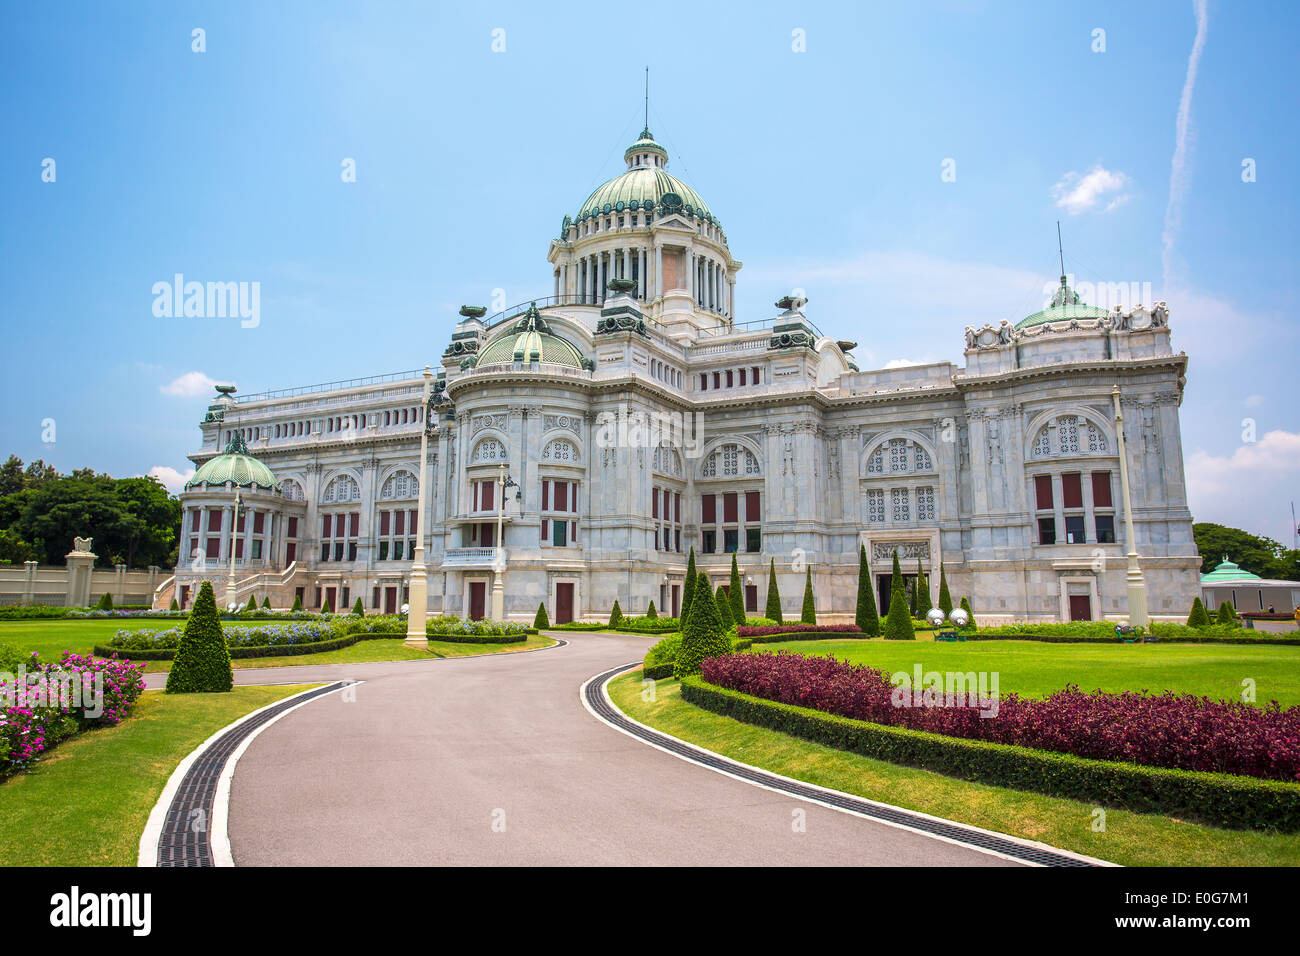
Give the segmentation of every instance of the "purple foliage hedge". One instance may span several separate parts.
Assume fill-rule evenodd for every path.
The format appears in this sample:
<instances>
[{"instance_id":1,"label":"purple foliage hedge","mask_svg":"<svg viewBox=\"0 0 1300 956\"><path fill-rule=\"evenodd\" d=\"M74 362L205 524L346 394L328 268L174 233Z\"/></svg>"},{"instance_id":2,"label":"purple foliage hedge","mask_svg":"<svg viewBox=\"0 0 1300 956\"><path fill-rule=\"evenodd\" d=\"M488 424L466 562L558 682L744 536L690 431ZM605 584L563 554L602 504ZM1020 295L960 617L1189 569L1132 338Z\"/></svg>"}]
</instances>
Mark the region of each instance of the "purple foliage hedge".
<instances>
[{"instance_id":1,"label":"purple foliage hedge","mask_svg":"<svg viewBox=\"0 0 1300 956\"><path fill-rule=\"evenodd\" d=\"M1300 706L1283 709L1275 702L1265 707L1168 692L1157 695L1142 692L1084 693L1072 685L1041 700L1001 694L996 717L985 717L977 705L897 706L893 701L894 687L885 671L823 657L783 653L720 656L703 661L701 675L705 682L760 698L885 725L957 737L1065 753L1082 757L1188 770L1218 772L1288 781L1300 781Z\"/></svg>"}]
</instances>

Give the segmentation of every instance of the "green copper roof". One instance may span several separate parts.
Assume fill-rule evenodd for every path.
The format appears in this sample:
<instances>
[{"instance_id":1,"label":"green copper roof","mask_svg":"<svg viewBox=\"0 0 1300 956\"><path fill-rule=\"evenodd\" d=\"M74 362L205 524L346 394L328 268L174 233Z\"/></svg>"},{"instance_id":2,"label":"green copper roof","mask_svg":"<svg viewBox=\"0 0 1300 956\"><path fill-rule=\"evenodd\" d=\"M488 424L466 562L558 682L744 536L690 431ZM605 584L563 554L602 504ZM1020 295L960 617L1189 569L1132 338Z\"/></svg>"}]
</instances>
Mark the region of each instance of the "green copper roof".
<instances>
[{"instance_id":1,"label":"green copper roof","mask_svg":"<svg viewBox=\"0 0 1300 956\"><path fill-rule=\"evenodd\" d=\"M481 367L485 365L518 362L524 363L539 362L582 368L582 355L572 344L552 333L533 302L527 311L510 329L494 338L479 354L477 365Z\"/></svg>"},{"instance_id":2,"label":"green copper roof","mask_svg":"<svg viewBox=\"0 0 1300 956\"><path fill-rule=\"evenodd\" d=\"M714 223L713 215L702 198L691 187L657 166L633 166L635 156L652 152L667 161L667 151L655 141L648 129L643 130L640 138L625 151L624 157L629 167L626 172L604 183L591 193L574 218L578 223L591 216L659 208L665 196L671 197L666 205Z\"/></svg>"},{"instance_id":3,"label":"green copper roof","mask_svg":"<svg viewBox=\"0 0 1300 956\"><path fill-rule=\"evenodd\" d=\"M263 463L250 455L240 432L236 431L222 454L216 456L203 464L186 484L186 489L204 485L218 486L233 482L237 487L258 488L275 491L278 484L271 470Z\"/></svg>"},{"instance_id":4,"label":"green copper roof","mask_svg":"<svg viewBox=\"0 0 1300 956\"><path fill-rule=\"evenodd\" d=\"M1230 561L1224 556L1223 561L1213 571L1201 576L1202 584L1208 583L1242 581L1256 581L1261 580L1259 576L1241 568L1236 564Z\"/></svg>"},{"instance_id":5,"label":"green copper roof","mask_svg":"<svg viewBox=\"0 0 1300 956\"><path fill-rule=\"evenodd\" d=\"M1016 324L1015 328L1019 329L1074 319L1084 319L1103 318L1110 314L1107 310L1083 304L1077 292L1069 287L1065 276L1061 276L1060 284L1048 308L1028 316Z\"/></svg>"}]
</instances>

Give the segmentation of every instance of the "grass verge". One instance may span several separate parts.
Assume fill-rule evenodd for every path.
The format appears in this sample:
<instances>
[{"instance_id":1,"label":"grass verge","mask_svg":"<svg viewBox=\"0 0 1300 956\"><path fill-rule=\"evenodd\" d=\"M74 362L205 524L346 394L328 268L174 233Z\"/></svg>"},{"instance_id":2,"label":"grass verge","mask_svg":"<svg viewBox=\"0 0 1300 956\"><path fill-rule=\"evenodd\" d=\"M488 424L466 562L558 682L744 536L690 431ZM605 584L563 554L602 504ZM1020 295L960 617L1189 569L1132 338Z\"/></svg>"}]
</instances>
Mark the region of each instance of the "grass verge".
<instances>
[{"instance_id":1,"label":"grass verge","mask_svg":"<svg viewBox=\"0 0 1300 956\"><path fill-rule=\"evenodd\" d=\"M1105 831L1094 831L1094 805L959 780L928 771L903 767L822 746L707 712L681 701L678 682L668 679L656 682L655 701L643 701L640 670L618 677L609 687L612 701L631 717L654 728L730 758L807 782L1131 866L1300 866L1300 835L1221 830L1157 815L1105 809Z\"/></svg>"}]
</instances>

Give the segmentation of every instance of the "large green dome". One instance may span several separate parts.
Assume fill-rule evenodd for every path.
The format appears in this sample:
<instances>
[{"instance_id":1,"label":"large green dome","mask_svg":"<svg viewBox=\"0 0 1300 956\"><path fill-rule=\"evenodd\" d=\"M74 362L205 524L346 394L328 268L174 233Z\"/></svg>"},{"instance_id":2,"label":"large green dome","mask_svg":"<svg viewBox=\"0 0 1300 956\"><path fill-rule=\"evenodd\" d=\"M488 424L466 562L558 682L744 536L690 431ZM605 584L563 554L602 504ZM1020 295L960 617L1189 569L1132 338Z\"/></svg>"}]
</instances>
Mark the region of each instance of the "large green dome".
<instances>
[{"instance_id":1,"label":"large green dome","mask_svg":"<svg viewBox=\"0 0 1300 956\"><path fill-rule=\"evenodd\" d=\"M1061 276L1060 285L1047 308L1022 319L1015 326L1017 330L1041 325L1075 319L1089 319L1102 318L1110 315L1108 310L1082 303L1078 293L1069 287L1065 276Z\"/></svg>"},{"instance_id":2,"label":"large green dome","mask_svg":"<svg viewBox=\"0 0 1300 956\"><path fill-rule=\"evenodd\" d=\"M220 486L232 483L238 487L276 491L278 484L273 473L264 463L248 454L248 450L240 432L235 430L223 453L212 458L199 467L194 475L186 484L186 489L205 485Z\"/></svg>"},{"instance_id":3,"label":"large green dome","mask_svg":"<svg viewBox=\"0 0 1300 956\"><path fill-rule=\"evenodd\" d=\"M582 205L574 221L581 222L592 216L642 210L654 210L662 207L677 208L690 215L719 225L703 199L690 186L662 169L667 161L667 152L653 138L647 128L638 140L624 152L629 167L627 171L596 188Z\"/></svg>"},{"instance_id":4,"label":"large green dome","mask_svg":"<svg viewBox=\"0 0 1300 956\"><path fill-rule=\"evenodd\" d=\"M477 357L477 366L519 362L523 363L538 362L583 368L582 354L569 342L551 333L549 326L541 316L534 302L517 322L510 328L490 341Z\"/></svg>"}]
</instances>

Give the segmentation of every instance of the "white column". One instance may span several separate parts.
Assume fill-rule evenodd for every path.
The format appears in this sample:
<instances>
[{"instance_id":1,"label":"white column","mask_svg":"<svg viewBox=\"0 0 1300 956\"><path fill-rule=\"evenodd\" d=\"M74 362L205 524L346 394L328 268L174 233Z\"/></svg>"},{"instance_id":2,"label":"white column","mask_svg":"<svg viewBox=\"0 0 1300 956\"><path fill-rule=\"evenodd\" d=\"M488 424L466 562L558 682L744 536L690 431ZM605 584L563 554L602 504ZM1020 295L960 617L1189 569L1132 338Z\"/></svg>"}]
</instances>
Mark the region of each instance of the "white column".
<instances>
[{"instance_id":1,"label":"white column","mask_svg":"<svg viewBox=\"0 0 1300 956\"><path fill-rule=\"evenodd\" d=\"M656 243L655 248L656 260L655 275L655 297L658 298L662 297L664 289L663 282L663 248L661 244Z\"/></svg>"}]
</instances>

